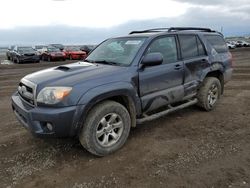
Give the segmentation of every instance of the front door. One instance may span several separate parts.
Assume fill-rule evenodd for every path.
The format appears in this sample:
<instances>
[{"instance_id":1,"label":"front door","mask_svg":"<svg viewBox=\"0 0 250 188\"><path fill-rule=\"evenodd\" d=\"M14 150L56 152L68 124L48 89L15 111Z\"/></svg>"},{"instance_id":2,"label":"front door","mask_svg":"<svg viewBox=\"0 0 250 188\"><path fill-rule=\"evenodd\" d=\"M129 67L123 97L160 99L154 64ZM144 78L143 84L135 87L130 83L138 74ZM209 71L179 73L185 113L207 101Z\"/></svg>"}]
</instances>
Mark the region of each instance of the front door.
<instances>
[{"instance_id":1,"label":"front door","mask_svg":"<svg viewBox=\"0 0 250 188\"><path fill-rule=\"evenodd\" d=\"M168 104L179 101L183 98L184 94L184 88L183 84L184 76L183 61L179 61L176 42L176 37L172 35L170 36L166 36L155 39L148 47L145 55L151 53L158 52L162 54L163 58L163 62L161 65L146 67L139 72L139 76L140 94L142 102L142 108L144 112L151 111Z\"/></svg>"}]
</instances>

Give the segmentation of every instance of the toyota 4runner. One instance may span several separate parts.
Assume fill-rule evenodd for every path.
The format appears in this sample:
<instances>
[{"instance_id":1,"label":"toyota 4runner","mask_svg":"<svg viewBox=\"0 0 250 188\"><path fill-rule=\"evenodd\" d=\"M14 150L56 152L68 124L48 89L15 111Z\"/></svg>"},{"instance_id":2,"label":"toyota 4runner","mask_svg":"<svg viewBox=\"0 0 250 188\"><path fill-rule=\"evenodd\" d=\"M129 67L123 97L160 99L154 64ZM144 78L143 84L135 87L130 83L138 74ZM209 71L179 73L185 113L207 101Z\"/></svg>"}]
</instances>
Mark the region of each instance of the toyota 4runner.
<instances>
[{"instance_id":1,"label":"toyota 4runner","mask_svg":"<svg viewBox=\"0 0 250 188\"><path fill-rule=\"evenodd\" d=\"M126 36L106 40L96 47L84 61L55 67L30 74L21 79L17 90L12 97L12 108L18 120L35 135L42 136L54 136L58 137L77 136L84 148L95 155L102 156L112 153L122 147L127 139L131 128L146 121L150 121L174 111L196 104L207 111L212 110L216 105L223 92L225 83L230 80L232 73L232 57L225 42L222 34L207 28L176 28L159 28L141 31L134 31Z\"/></svg>"}]
</instances>

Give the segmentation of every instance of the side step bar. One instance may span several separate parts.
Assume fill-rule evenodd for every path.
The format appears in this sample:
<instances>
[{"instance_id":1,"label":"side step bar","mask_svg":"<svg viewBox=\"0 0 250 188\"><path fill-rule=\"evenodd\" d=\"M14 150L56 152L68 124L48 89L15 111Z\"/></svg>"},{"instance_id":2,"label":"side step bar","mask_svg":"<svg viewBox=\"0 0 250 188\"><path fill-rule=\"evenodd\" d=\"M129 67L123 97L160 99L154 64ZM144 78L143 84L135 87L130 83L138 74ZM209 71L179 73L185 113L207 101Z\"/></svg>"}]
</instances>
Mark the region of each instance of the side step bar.
<instances>
[{"instance_id":1,"label":"side step bar","mask_svg":"<svg viewBox=\"0 0 250 188\"><path fill-rule=\"evenodd\" d=\"M175 107L171 107L170 105L170 108L164 111L159 112L155 114L149 115L151 116L146 116L140 119L138 119L136 120L137 124L141 124L148 121L152 121L153 120L161 117L166 115L171 112L172 112L188 107L197 103L198 101L198 99L192 99L194 100L190 100L187 102Z\"/></svg>"}]
</instances>

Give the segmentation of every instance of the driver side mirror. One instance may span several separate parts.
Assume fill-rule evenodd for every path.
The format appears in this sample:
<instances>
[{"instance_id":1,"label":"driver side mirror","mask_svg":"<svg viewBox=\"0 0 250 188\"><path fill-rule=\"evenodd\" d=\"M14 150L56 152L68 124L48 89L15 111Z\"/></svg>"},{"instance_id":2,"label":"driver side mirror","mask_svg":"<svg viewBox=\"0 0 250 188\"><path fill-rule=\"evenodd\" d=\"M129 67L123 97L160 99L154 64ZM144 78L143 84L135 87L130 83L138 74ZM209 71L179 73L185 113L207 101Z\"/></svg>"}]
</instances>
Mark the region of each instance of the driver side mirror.
<instances>
[{"instance_id":1,"label":"driver side mirror","mask_svg":"<svg viewBox=\"0 0 250 188\"><path fill-rule=\"evenodd\" d=\"M144 67L149 66L153 66L162 64L163 60L163 57L161 53L157 52L153 53L150 53L146 55L143 59L141 63Z\"/></svg>"}]
</instances>

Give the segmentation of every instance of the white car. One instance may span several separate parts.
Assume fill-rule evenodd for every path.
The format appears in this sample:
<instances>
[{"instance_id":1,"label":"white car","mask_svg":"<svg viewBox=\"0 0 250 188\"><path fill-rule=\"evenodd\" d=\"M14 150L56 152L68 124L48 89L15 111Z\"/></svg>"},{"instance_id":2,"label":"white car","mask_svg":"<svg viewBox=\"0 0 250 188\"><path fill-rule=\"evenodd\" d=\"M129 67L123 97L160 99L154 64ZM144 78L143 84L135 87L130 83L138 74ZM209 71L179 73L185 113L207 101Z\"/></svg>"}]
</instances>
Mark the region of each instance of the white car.
<instances>
[{"instance_id":1,"label":"white car","mask_svg":"<svg viewBox=\"0 0 250 188\"><path fill-rule=\"evenodd\" d=\"M237 42L236 46L239 47L250 47L250 43L249 43L245 41L237 41Z\"/></svg>"},{"instance_id":2,"label":"white car","mask_svg":"<svg viewBox=\"0 0 250 188\"><path fill-rule=\"evenodd\" d=\"M226 43L229 49L235 49L236 47L236 45L229 42Z\"/></svg>"},{"instance_id":3,"label":"white car","mask_svg":"<svg viewBox=\"0 0 250 188\"><path fill-rule=\"evenodd\" d=\"M38 45L33 47L40 55L46 51L44 50L48 47L45 45Z\"/></svg>"}]
</instances>

